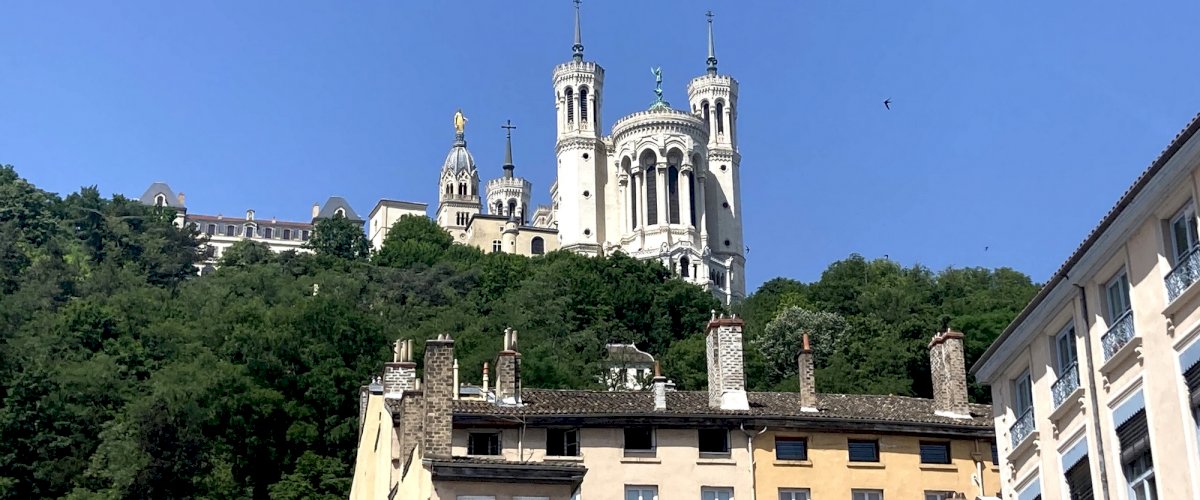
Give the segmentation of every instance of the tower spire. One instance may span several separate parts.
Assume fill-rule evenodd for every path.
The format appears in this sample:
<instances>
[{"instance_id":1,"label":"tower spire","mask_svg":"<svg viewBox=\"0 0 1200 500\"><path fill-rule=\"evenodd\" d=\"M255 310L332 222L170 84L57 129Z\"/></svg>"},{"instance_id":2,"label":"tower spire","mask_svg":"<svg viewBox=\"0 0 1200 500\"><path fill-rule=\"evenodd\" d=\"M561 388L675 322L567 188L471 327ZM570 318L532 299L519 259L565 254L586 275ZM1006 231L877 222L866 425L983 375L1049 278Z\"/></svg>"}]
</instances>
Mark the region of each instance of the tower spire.
<instances>
[{"instance_id":1,"label":"tower spire","mask_svg":"<svg viewBox=\"0 0 1200 500\"><path fill-rule=\"evenodd\" d=\"M582 61L584 48L581 37L580 20L580 8L581 0L573 0L575 7L574 30L574 43L572 47L573 56L572 57L574 61Z\"/></svg>"},{"instance_id":2,"label":"tower spire","mask_svg":"<svg viewBox=\"0 0 1200 500\"><path fill-rule=\"evenodd\" d=\"M706 12L707 21L707 25L708 42L707 46L708 50L707 59L707 72L709 75L713 75L717 74L717 59L715 55L715 49L713 33L713 12L710 10Z\"/></svg>"},{"instance_id":3,"label":"tower spire","mask_svg":"<svg viewBox=\"0 0 1200 500\"><path fill-rule=\"evenodd\" d=\"M501 126L502 128L506 129L506 146L504 163L502 167L504 170L504 177L509 178L513 177L514 166L512 156L511 131L517 127L511 124L511 120L506 120L506 124Z\"/></svg>"}]
</instances>

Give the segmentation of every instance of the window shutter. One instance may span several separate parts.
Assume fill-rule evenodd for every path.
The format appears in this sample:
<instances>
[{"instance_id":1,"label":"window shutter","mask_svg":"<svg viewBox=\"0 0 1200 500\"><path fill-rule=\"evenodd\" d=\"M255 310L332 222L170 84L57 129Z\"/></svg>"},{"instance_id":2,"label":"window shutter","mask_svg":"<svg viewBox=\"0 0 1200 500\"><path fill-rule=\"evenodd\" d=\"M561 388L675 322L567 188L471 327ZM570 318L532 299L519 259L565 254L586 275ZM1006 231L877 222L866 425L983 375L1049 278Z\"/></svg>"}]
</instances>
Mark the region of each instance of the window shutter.
<instances>
[{"instance_id":1,"label":"window shutter","mask_svg":"<svg viewBox=\"0 0 1200 500\"><path fill-rule=\"evenodd\" d=\"M807 460L807 440L802 438L794 439L788 439L776 438L776 458L782 460Z\"/></svg>"},{"instance_id":2,"label":"window shutter","mask_svg":"<svg viewBox=\"0 0 1200 500\"><path fill-rule=\"evenodd\" d=\"M865 462L878 462L879 459L876 441L849 441L848 445L849 451L849 457L850 461Z\"/></svg>"},{"instance_id":3,"label":"window shutter","mask_svg":"<svg viewBox=\"0 0 1200 500\"><path fill-rule=\"evenodd\" d=\"M1085 455L1069 468L1065 474L1068 486L1070 500L1093 500L1093 493L1090 472L1090 467L1087 455Z\"/></svg>"},{"instance_id":4,"label":"window shutter","mask_svg":"<svg viewBox=\"0 0 1200 500\"><path fill-rule=\"evenodd\" d=\"M1192 407L1200 407L1200 361L1189 368L1184 372L1184 376L1190 395L1190 400Z\"/></svg>"},{"instance_id":5,"label":"window shutter","mask_svg":"<svg viewBox=\"0 0 1200 500\"><path fill-rule=\"evenodd\" d=\"M1121 450L1121 462L1125 464L1135 461L1143 454L1149 451L1149 444L1148 427L1145 409L1141 409L1117 428L1117 434Z\"/></svg>"}]
</instances>

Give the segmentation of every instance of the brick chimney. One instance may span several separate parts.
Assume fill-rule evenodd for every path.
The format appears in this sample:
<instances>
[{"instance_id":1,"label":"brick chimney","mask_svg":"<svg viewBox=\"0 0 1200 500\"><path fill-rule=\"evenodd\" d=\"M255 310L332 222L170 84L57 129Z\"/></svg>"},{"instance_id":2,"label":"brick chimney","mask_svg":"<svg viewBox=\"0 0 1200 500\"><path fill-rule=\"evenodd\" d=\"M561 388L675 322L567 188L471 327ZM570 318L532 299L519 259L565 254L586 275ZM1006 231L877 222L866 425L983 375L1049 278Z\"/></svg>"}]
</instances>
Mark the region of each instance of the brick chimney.
<instances>
[{"instance_id":1,"label":"brick chimney","mask_svg":"<svg viewBox=\"0 0 1200 500\"><path fill-rule=\"evenodd\" d=\"M931 374L936 414L954 418L970 418L967 400L968 399L964 353L964 333L948 329L934 335L929 344Z\"/></svg>"},{"instance_id":2,"label":"brick chimney","mask_svg":"<svg viewBox=\"0 0 1200 500\"><path fill-rule=\"evenodd\" d=\"M413 341L397 339L393 346L393 360L384 364L383 381L383 392L387 397L396 398L403 392L416 389L416 363L412 361L413 351Z\"/></svg>"},{"instance_id":3,"label":"brick chimney","mask_svg":"<svg viewBox=\"0 0 1200 500\"><path fill-rule=\"evenodd\" d=\"M804 333L802 337L803 341L802 348L797 357L798 363L799 391L801 403L801 411L810 412L817 412L817 394L815 386L815 373L813 353L811 347L808 333Z\"/></svg>"},{"instance_id":4,"label":"brick chimney","mask_svg":"<svg viewBox=\"0 0 1200 500\"><path fill-rule=\"evenodd\" d=\"M736 316L728 317L722 315L718 317L714 311L706 331L707 372L709 391L709 407L727 410L749 410L747 395L744 388L744 375L742 333L745 322Z\"/></svg>"},{"instance_id":5,"label":"brick chimney","mask_svg":"<svg viewBox=\"0 0 1200 500\"><path fill-rule=\"evenodd\" d=\"M453 392L457 389L453 386L454 342L449 335L440 335L437 339L427 340L424 361L424 389L425 409L424 434L424 457L451 457L452 405Z\"/></svg>"},{"instance_id":6,"label":"brick chimney","mask_svg":"<svg viewBox=\"0 0 1200 500\"><path fill-rule=\"evenodd\" d=\"M654 367L654 375L652 382L654 396L655 410L660 411L666 410L667 406L666 403L667 381L666 377L662 376L659 362L655 360Z\"/></svg>"},{"instance_id":7,"label":"brick chimney","mask_svg":"<svg viewBox=\"0 0 1200 500\"><path fill-rule=\"evenodd\" d=\"M503 348L498 357L496 364L496 383L495 392L498 403L502 404L517 405L521 404L520 383L520 354L517 350L517 331L506 327L504 334Z\"/></svg>"}]
</instances>

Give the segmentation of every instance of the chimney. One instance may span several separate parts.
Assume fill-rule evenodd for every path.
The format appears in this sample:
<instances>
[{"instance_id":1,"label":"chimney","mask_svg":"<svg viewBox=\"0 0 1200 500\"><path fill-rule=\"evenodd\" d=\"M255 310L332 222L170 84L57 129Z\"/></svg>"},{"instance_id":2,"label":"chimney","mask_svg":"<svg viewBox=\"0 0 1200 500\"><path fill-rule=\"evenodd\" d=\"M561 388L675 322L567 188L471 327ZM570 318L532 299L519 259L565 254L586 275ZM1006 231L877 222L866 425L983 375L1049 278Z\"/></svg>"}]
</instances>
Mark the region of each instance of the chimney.
<instances>
[{"instance_id":1,"label":"chimney","mask_svg":"<svg viewBox=\"0 0 1200 500\"><path fill-rule=\"evenodd\" d=\"M517 331L506 327L504 334L504 340L503 349L499 354L496 364L496 385L495 389L497 402L503 404L521 405L520 386L520 355L517 351Z\"/></svg>"},{"instance_id":2,"label":"chimney","mask_svg":"<svg viewBox=\"0 0 1200 500\"><path fill-rule=\"evenodd\" d=\"M744 388L744 375L742 334L744 321L734 316L726 317L722 314L719 318L714 311L713 316L708 324L706 336L707 370L709 393L709 406L714 409L735 410L749 410L747 395Z\"/></svg>"},{"instance_id":3,"label":"chimney","mask_svg":"<svg viewBox=\"0 0 1200 500\"><path fill-rule=\"evenodd\" d=\"M453 362L453 385L454 389L453 394L453 400L459 400L460 398L459 366L457 358L455 358Z\"/></svg>"},{"instance_id":4,"label":"chimney","mask_svg":"<svg viewBox=\"0 0 1200 500\"><path fill-rule=\"evenodd\" d=\"M320 208L319 204L315 203L314 203L312 207L312 212L311 210L312 217L313 219L317 218L320 212Z\"/></svg>"},{"instance_id":5,"label":"chimney","mask_svg":"<svg viewBox=\"0 0 1200 500\"><path fill-rule=\"evenodd\" d=\"M424 359L424 387L425 411L424 434L424 457L451 457L452 411L453 379L454 342L449 335L439 335L437 339L427 340Z\"/></svg>"},{"instance_id":6,"label":"chimney","mask_svg":"<svg viewBox=\"0 0 1200 500\"><path fill-rule=\"evenodd\" d=\"M802 338L803 342L802 349L798 355L798 366L799 388L801 407L801 411L808 412L817 412L817 394L815 386L815 373L813 353L811 347L808 333L804 333Z\"/></svg>"},{"instance_id":7,"label":"chimney","mask_svg":"<svg viewBox=\"0 0 1200 500\"><path fill-rule=\"evenodd\" d=\"M186 205L185 204L185 195L183 192L179 192L177 196L177 199L178 203L181 207Z\"/></svg>"},{"instance_id":8,"label":"chimney","mask_svg":"<svg viewBox=\"0 0 1200 500\"><path fill-rule=\"evenodd\" d=\"M667 379L661 373L659 362L655 360L654 367L654 377L652 381L654 395L655 411L661 411L666 410L666 405Z\"/></svg>"},{"instance_id":9,"label":"chimney","mask_svg":"<svg viewBox=\"0 0 1200 500\"><path fill-rule=\"evenodd\" d=\"M390 398L399 398L402 392L416 390L416 363L412 361L413 351L413 341L397 339L393 346L393 360L384 364L383 383L383 393Z\"/></svg>"},{"instance_id":10,"label":"chimney","mask_svg":"<svg viewBox=\"0 0 1200 500\"><path fill-rule=\"evenodd\" d=\"M948 329L933 336L929 344L930 364L936 414L954 418L970 418L967 400L967 387L964 354L964 333Z\"/></svg>"},{"instance_id":11,"label":"chimney","mask_svg":"<svg viewBox=\"0 0 1200 500\"><path fill-rule=\"evenodd\" d=\"M489 390L489 371L488 362L485 361L483 364L482 375L482 391L485 397Z\"/></svg>"}]
</instances>

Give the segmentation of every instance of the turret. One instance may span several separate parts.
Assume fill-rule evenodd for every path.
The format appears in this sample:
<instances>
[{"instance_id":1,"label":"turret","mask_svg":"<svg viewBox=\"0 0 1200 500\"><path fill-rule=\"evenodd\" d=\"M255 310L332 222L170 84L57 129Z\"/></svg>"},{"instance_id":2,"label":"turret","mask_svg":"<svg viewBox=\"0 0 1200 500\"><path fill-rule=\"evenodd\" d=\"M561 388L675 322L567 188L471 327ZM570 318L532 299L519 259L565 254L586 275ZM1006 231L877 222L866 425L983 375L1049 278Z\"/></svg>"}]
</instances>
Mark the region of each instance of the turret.
<instances>
[{"instance_id":1,"label":"turret","mask_svg":"<svg viewBox=\"0 0 1200 500\"><path fill-rule=\"evenodd\" d=\"M463 230L473 216L480 212L479 177L473 157L467 148L465 137L465 126L467 119L459 109L454 116L455 138L443 164L439 178L439 205L436 216L437 224L453 232Z\"/></svg>"},{"instance_id":2,"label":"turret","mask_svg":"<svg viewBox=\"0 0 1200 500\"><path fill-rule=\"evenodd\" d=\"M502 177L489 180L486 187L487 193L487 209L489 214L505 216L521 225L525 225L528 221L528 207L531 197L532 185L530 181L516 176L512 155L512 130L517 128L508 121L501 127L506 129L506 146ZM511 251L506 244L505 251Z\"/></svg>"}]
</instances>

